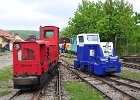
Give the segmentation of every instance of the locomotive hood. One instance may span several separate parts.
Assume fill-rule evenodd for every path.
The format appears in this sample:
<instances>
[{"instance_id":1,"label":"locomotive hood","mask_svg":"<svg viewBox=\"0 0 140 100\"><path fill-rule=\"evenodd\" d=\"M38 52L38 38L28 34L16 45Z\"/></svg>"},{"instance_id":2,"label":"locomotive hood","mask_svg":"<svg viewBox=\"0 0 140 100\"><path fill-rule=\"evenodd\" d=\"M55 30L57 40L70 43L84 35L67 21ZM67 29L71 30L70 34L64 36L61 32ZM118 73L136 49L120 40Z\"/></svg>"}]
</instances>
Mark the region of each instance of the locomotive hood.
<instances>
[{"instance_id":1,"label":"locomotive hood","mask_svg":"<svg viewBox=\"0 0 140 100\"><path fill-rule=\"evenodd\" d=\"M111 42L100 42L100 46L102 49L104 56L113 56L114 55L113 52L114 51L113 48L113 43Z\"/></svg>"}]
</instances>

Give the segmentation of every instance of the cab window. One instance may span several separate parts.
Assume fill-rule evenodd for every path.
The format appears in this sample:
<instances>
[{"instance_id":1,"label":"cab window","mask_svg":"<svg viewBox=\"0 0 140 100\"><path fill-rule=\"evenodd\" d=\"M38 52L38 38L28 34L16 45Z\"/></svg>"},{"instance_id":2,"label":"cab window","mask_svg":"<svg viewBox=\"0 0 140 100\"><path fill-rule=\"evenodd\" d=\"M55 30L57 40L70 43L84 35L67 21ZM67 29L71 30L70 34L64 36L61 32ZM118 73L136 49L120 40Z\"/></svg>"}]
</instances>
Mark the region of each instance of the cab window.
<instances>
[{"instance_id":1,"label":"cab window","mask_svg":"<svg viewBox=\"0 0 140 100\"><path fill-rule=\"evenodd\" d=\"M77 37L79 38L79 42L84 42L84 37L82 36Z\"/></svg>"},{"instance_id":2,"label":"cab window","mask_svg":"<svg viewBox=\"0 0 140 100\"><path fill-rule=\"evenodd\" d=\"M98 36L99 35L88 35L87 38L88 41L97 41L98 42L99 41Z\"/></svg>"},{"instance_id":3,"label":"cab window","mask_svg":"<svg viewBox=\"0 0 140 100\"><path fill-rule=\"evenodd\" d=\"M19 50L18 53L18 60L26 61L29 60L34 60L35 58L35 54L33 50L26 48L27 49Z\"/></svg>"},{"instance_id":4,"label":"cab window","mask_svg":"<svg viewBox=\"0 0 140 100\"><path fill-rule=\"evenodd\" d=\"M45 30L44 33L44 38L53 38L54 36L54 30Z\"/></svg>"}]
</instances>

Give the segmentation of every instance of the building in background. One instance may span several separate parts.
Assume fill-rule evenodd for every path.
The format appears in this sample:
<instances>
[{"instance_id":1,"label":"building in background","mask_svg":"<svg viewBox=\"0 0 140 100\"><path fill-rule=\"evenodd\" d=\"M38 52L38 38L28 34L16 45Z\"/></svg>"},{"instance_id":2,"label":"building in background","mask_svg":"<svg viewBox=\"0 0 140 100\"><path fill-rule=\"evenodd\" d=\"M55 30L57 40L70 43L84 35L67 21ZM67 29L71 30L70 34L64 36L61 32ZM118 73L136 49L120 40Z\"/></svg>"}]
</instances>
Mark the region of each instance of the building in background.
<instances>
[{"instance_id":1,"label":"building in background","mask_svg":"<svg viewBox=\"0 0 140 100\"><path fill-rule=\"evenodd\" d=\"M17 34L14 34L14 36L15 40L13 41L19 41L17 42L21 41L24 41L24 39L21 35Z\"/></svg>"},{"instance_id":2,"label":"building in background","mask_svg":"<svg viewBox=\"0 0 140 100\"><path fill-rule=\"evenodd\" d=\"M11 46L14 40L14 36L5 31L1 29L0 30L0 51L3 51L10 50L10 46Z\"/></svg>"},{"instance_id":3,"label":"building in background","mask_svg":"<svg viewBox=\"0 0 140 100\"><path fill-rule=\"evenodd\" d=\"M19 34L12 35L9 33L1 29L0 30L0 51L12 51L13 42L16 41L23 41L25 40L21 37L23 36L17 35Z\"/></svg>"},{"instance_id":4,"label":"building in background","mask_svg":"<svg viewBox=\"0 0 140 100\"><path fill-rule=\"evenodd\" d=\"M68 38L60 38L59 40L59 44L68 43L70 43L70 39Z\"/></svg>"},{"instance_id":5,"label":"building in background","mask_svg":"<svg viewBox=\"0 0 140 100\"><path fill-rule=\"evenodd\" d=\"M69 49L70 51L70 46L71 48L70 43L70 39L68 38L60 38L59 41L59 45L60 53L63 53ZM67 47L67 48L66 49L66 47Z\"/></svg>"}]
</instances>

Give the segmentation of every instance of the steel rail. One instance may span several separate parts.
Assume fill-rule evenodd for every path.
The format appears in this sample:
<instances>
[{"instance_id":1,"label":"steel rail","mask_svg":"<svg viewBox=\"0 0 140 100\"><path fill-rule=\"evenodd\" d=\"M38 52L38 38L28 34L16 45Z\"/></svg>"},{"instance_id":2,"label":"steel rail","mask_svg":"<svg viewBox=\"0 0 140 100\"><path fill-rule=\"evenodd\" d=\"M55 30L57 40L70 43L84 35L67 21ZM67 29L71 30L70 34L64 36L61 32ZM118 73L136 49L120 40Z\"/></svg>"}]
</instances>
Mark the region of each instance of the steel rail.
<instances>
[{"instance_id":1,"label":"steel rail","mask_svg":"<svg viewBox=\"0 0 140 100\"><path fill-rule=\"evenodd\" d=\"M35 92L33 96L30 100L39 100L41 93L43 88Z\"/></svg>"},{"instance_id":2,"label":"steel rail","mask_svg":"<svg viewBox=\"0 0 140 100\"><path fill-rule=\"evenodd\" d=\"M131 98L129 99L131 100L139 100L137 98L131 95L120 89L114 86L106 81L102 78L95 76L91 76L94 77L100 80L104 83L107 84L115 89L125 95Z\"/></svg>"},{"instance_id":3,"label":"steel rail","mask_svg":"<svg viewBox=\"0 0 140 100\"><path fill-rule=\"evenodd\" d=\"M137 90L140 90L140 87L139 87L132 85L122 82L118 81L119 80L112 79L108 77L106 77L105 80L110 81L116 83L120 85L123 85ZM139 83L139 85L140 85L140 84Z\"/></svg>"},{"instance_id":4,"label":"steel rail","mask_svg":"<svg viewBox=\"0 0 140 100\"><path fill-rule=\"evenodd\" d=\"M22 90L18 90L15 94L11 96L8 100L11 100L15 97L22 93Z\"/></svg>"},{"instance_id":5,"label":"steel rail","mask_svg":"<svg viewBox=\"0 0 140 100\"><path fill-rule=\"evenodd\" d=\"M59 89L58 87L59 91L58 93L59 95L59 100L62 100L62 96L61 87L61 80L60 71L59 69L58 76L58 83Z\"/></svg>"},{"instance_id":6,"label":"steel rail","mask_svg":"<svg viewBox=\"0 0 140 100\"><path fill-rule=\"evenodd\" d=\"M129 81L134 82L138 84L140 84L140 81L133 80L128 78L120 77L122 76L113 75L114 77L123 79Z\"/></svg>"},{"instance_id":7,"label":"steel rail","mask_svg":"<svg viewBox=\"0 0 140 100\"><path fill-rule=\"evenodd\" d=\"M132 68L138 70L140 70L140 66L139 66L135 64L130 64L123 62L122 63L122 67Z\"/></svg>"},{"instance_id":8,"label":"steel rail","mask_svg":"<svg viewBox=\"0 0 140 100\"><path fill-rule=\"evenodd\" d=\"M107 98L111 100L114 100L112 98L99 89L89 82L83 78L77 73L72 70L69 66L69 65L68 63L66 68L72 72L77 76L84 82L88 84L93 88L100 92L102 94ZM66 67L65 66L67 65L62 64L62 66Z\"/></svg>"},{"instance_id":9,"label":"steel rail","mask_svg":"<svg viewBox=\"0 0 140 100\"><path fill-rule=\"evenodd\" d=\"M103 79L93 75L91 76L101 81L109 86L114 88L116 90L122 93L130 98L134 100L136 100L138 99L133 96L125 92L120 89L119 89L114 86L113 86L105 81ZM69 65L69 66L65 67L70 70L70 66L70 64L66 61L64 62L68 64L66 65ZM72 71L72 68L71 71L73 72L75 71ZM78 75L77 75L77 76L81 77ZM85 74L84 72L83 74ZM63 61L64 61L64 60L63 59ZM83 79L82 78L82 80L83 80ZM91 84L90 83L90 85L91 85ZM133 86L132 85L132 87L133 87Z\"/></svg>"}]
</instances>

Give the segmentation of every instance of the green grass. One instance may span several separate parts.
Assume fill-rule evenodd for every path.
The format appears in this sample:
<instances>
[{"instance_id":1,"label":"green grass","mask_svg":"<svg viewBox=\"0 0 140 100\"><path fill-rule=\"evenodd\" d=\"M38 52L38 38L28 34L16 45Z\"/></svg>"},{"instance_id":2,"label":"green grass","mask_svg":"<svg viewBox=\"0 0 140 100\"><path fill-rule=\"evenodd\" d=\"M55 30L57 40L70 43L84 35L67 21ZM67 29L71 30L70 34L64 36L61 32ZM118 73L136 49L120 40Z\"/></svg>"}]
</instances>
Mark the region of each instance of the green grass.
<instances>
[{"instance_id":1,"label":"green grass","mask_svg":"<svg viewBox=\"0 0 140 100\"><path fill-rule=\"evenodd\" d=\"M4 82L0 82L0 88L13 88L12 84L6 81Z\"/></svg>"},{"instance_id":2,"label":"green grass","mask_svg":"<svg viewBox=\"0 0 140 100\"><path fill-rule=\"evenodd\" d=\"M74 64L74 62L75 58L68 58L67 61L68 61L72 64ZM70 56L72 55L68 53L64 53L61 55ZM66 60L65 58L64 60Z\"/></svg>"},{"instance_id":3,"label":"green grass","mask_svg":"<svg viewBox=\"0 0 140 100\"><path fill-rule=\"evenodd\" d=\"M73 81L69 82L65 82L64 85L65 90L69 92L68 93L70 96L70 100L104 100L102 96L101 97L100 93L95 90L92 89L89 85L76 81Z\"/></svg>"},{"instance_id":4,"label":"green grass","mask_svg":"<svg viewBox=\"0 0 140 100\"><path fill-rule=\"evenodd\" d=\"M74 60L76 59L72 58L69 58L66 60L70 62L68 63L74 64Z\"/></svg>"},{"instance_id":5,"label":"green grass","mask_svg":"<svg viewBox=\"0 0 140 100\"><path fill-rule=\"evenodd\" d=\"M74 64L74 62L75 58L67 58L67 59L63 57L62 59L67 61L72 64Z\"/></svg>"},{"instance_id":6,"label":"green grass","mask_svg":"<svg viewBox=\"0 0 140 100\"><path fill-rule=\"evenodd\" d=\"M10 80L12 77L12 66L7 66L9 67L2 68L0 71L0 82L2 82Z\"/></svg>"},{"instance_id":7,"label":"green grass","mask_svg":"<svg viewBox=\"0 0 140 100\"><path fill-rule=\"evenodd\" d=\"M0 88L9 89L7 88L12 88L12 84L8 82L8 81L12 79L12 66L10 66L0 69ZM6 91L0 91L0 97L6 95L10 94L12 92L8 90L4 90Z\"/></svg>"},{"instance_id":8,"label":"green grass","mask_svg":"<svg viewBox=\"0 0 140 100\"><path fill-rule=\"evenodd\" d=\"M7 52L0 52L0 56L7 54Z\"/></svg>"},{"instance_id":9,"label":"green grass","mask_svg":"<svg viewBox=\"0 0 140 100\"><path fill-rule=\"evenodd\" d=\"M129 70L121 70L123 71L119 74L117 75L127 78L134 80L140 81L140 73L133 72Z\"/></svg>"},{"instance_id":10,"label":"green grass","mask_svg":"<svg viewBox=\"0 0 140 100\"><path fill-rule=\"evenodd\" d=\"M7 82L12 79L12 66L7 66L9 67L2 68L0 71L0 88L11 88L13 86Z\"/></svg>"},{"instance_id":11,"label":"green grass","mask_svg":"<svg viewBox=\"0 0 140 100\"><path fill-rule=\"evenodd\" d=\"M10 94L12 92L10 91L0 91L0 97L6 95Z\"/></svg>"}]
</instances>

